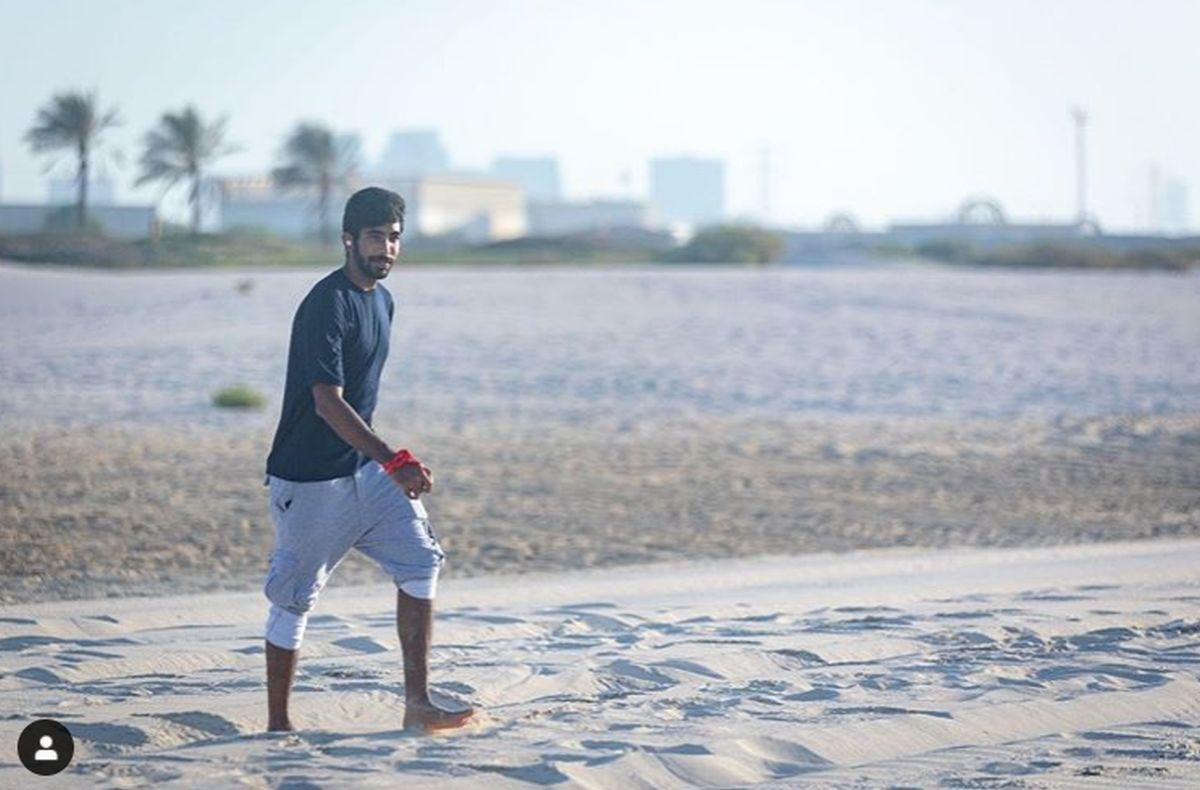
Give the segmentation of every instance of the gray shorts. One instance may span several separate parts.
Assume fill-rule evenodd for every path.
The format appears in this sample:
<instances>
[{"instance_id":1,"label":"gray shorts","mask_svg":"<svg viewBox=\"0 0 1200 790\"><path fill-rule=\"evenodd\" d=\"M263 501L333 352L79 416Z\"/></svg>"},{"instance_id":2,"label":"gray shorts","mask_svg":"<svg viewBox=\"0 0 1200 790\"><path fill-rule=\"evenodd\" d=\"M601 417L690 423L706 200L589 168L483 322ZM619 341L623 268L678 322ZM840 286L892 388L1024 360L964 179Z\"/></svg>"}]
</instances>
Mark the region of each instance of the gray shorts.
<instances>
[{"instance_id":1,"label":"gray shorts","mask_svg":"<svg viewBox=\"0 0 1200 790\"><path fill-rule=\"evenodd\" d=\"M314 607L319 594L332 573L351 548L357 549L380 565L406 593L423 598L434 598L437 578L445 557L430 525L425 507L419 500L410 500L377 463L370 462L351 476L316 482L294 482L268 476L269 506L275 528L275 540L264 590L271 603L296 615L304 615Z\"/></svg>"}]
</instances>

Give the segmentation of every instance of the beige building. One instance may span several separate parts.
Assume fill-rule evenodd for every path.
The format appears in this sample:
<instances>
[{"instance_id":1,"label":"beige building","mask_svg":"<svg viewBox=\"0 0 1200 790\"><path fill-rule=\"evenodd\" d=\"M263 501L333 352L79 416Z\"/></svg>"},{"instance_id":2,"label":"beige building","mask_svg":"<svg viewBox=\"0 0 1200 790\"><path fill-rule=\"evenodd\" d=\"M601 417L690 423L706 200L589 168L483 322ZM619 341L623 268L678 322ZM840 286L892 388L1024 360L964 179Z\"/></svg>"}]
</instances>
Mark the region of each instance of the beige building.
<instances>
[{"instance_id":1,"label":"beige building","mask_svg":"<svg viewBox=\"0 0 1200 790\"><path fill-rule=\"evenodd\" d=\"M398 178L375 175L362 178L359 186L375 185L394 190L406 200L406 233L413 236L450 237L471 243L479 243L515 238L525 234L527 226L526 208L523 188L512 182L471 176L445 175ZM313 195L278 192L268 178L228 178L220 180L220 228L258 227L289 238L312 237L318 229ZM342 210L347 194L339 192L331 198L330 221L339 228Z\"/></svg>"},{"instance_id":2,"label":"beige building","mask_svg":"<svg viewBox=\"0 0 1200 790\"><path fill-rule=\"evenodd\" d=\"M527 226L526 202L523 188L514 182L463 175L439 175L397 179L383 177L367 178L366 182L394 190L403 196L407 204L408 228L417 235L432 237L456 236L466 241L477 243L517 238L526 234Z\"/></svg>"}]
</instances>

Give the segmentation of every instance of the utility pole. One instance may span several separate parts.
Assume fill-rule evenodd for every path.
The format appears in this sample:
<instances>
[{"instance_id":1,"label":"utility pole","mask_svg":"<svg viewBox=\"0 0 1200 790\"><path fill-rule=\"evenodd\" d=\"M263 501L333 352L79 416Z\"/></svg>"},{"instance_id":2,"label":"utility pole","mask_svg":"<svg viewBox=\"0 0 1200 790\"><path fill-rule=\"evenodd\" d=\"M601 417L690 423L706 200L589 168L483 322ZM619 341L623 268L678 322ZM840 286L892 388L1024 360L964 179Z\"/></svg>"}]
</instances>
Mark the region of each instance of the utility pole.
<instances>
[{"instance_id":1,"label":"utility pole","mask_svg":"<svg viewBox=\"0 0 1200 790\"><path fill-rule=\"evenodd\" d=\"M1077 106L1072 108L1072 115L1075 126L1076 158L1076 177L1077 223L1081 226L1087 219L1086 196L1086 163L1085 140L1085 129L1087 121L1087 113L1081 108Z\"/></svg>"},{"instance_id":2,"label":"utility pole","mask_svg":"<svg viewBox=\"0 0 1200 790\"><path fill-rule=\"evenodd\" d=\"M758 150L759 188L759 212L764 225L771 225L771 150L769 144L761 143Z\"/></svg>"},{"instance_id":3,"label":"utility pole","mask_svg":"<svg viewBox=\"0 0 1200 790\"><path fill-rule=\"evenodd\" d=\"M1165 229L1162 183L1162 174L1158 164L1151 164L1148 170L1148 214L1146 228L1151 234L1161 234Z\"/></svg>"}]
</instances>

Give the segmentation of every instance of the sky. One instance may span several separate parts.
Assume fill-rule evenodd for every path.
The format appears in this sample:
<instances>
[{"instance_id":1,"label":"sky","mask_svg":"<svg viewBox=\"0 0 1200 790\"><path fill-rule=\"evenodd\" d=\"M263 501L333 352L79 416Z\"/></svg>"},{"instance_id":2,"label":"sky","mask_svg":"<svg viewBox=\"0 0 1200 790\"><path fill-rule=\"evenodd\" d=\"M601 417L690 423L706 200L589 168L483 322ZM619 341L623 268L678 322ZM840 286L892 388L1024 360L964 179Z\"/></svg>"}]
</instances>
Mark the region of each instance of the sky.
<instances>
[{"instance_id":1,"label":"sky","mask_svg":"<svg viewBox=\"0 0 1200 790\"><path fill-rule=\"evenodd\" d=\"M686 154L725 160L730 215L797 227L817 227L836 211L850 211L866 226L949 217L968 196L996 198L1013 220L1069 220L1075 213L1074 105L1087 109L1088 206L1107 230L1136 230L1150 225L1150 168L1188 187L1190 228L1200 232L1200 104L1195 97L1200 65L1200 0L813 1L605 0L251 1L0 0L0 201L44 201L49 159L32 155L22 138L40 108L56 91L95 89L103 106L117 107L124 123L107 136L106 170L116 183L118 202L156 202L159 187L132 188L142 136L163 113L192 103L206 116L228 116L228 138L241 148L215 164L216 175L260 175L276 164L282 139L299 120L317 120L362 137L368 161L378 155L393 129L437 128L456 168L486 169L497 155L546 155L558 158L568 198L647 197L650 158ZM184 189L165 206L176 211Z\"/></svg>"}]
</instances>

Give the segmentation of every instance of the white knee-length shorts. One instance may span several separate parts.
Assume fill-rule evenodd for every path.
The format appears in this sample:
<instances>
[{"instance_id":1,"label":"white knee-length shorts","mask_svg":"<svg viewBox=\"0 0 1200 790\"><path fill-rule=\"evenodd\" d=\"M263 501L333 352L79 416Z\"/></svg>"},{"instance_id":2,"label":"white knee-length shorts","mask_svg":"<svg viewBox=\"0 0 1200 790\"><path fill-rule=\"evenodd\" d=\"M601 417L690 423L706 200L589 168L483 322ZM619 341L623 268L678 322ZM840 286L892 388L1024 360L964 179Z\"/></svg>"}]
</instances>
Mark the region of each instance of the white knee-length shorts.
<instances>
[{"instance_id":1,"label":"white knee-length shorts","mask_svg":"<svg viewBox=\"0 0 1200 790\"><path fill-rule=\"evenodd\" d=\"M272 604L267 628L269 639L283 647L294 647L283 642L300 643L306 617L335 568L353 547L378 563L393 579L397 587L413 597L432 599L445 556L430 525L424 505L418 500L409 499L378 464L371 461L351 476L316 482L292 482L268 475L269 504L276 536L263 592Z\"/></svg>"}]
</instances>

